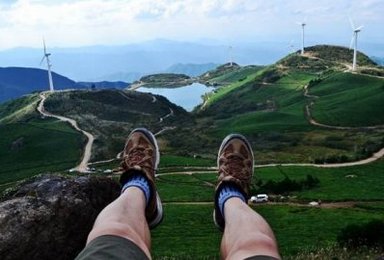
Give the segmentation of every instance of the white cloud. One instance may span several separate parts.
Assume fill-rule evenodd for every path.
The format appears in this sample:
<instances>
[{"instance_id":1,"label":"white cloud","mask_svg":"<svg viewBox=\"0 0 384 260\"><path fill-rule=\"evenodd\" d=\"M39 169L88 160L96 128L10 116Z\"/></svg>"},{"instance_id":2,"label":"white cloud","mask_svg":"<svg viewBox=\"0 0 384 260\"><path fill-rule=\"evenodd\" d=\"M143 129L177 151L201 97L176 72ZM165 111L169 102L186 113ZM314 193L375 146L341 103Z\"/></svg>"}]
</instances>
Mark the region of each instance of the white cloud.
<instances>
[{"instance_id":1,"label":"white cloud","mask_svg":"<svg viewBox=\"0 0 384 260\"><path fill-rule=\"evenodd\" d=\"M349 35L347 18L349 14L359 23L367 24L364 33L375 40L380 38L379 30L384 24L384 0L342 0L338 1L330 0L305 1L297 0L276 0L272 1L258 0L84 0L80 1L72 0L2 0L0 6L0 48L16 46L40 46L43 34L51 44L58 46L71 46L95 44L121 44L155 38L173 38L180 39L217 38L222 40L235 39L243 39L247 41L266 39L276 40L285 35L292 35L296 33L295 21L299 21L307 17L309 34L318 35L333 34L337 37L345 37L340 33L346 31Z\"/></svg>"}]
</instances>

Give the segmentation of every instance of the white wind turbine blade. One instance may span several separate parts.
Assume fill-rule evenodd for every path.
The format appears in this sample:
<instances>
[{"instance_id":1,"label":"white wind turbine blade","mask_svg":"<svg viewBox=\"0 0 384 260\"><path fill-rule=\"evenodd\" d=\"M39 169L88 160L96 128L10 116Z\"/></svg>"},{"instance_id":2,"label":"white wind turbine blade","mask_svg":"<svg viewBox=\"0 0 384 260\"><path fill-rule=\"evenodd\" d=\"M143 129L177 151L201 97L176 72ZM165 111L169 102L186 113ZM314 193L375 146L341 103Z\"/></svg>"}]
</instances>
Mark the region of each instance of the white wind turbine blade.
<instances>
[{"instance_id":1,"label":"white wind turbine blade","mask_svg":"<svg viewBox=\"0 0 384 260\"><path fill-rule=\"evenodd\" d=\"M365 26L362 25L355 29L357 31L363 30L361 29Z\"/></svg>"},{"instance_id":2,"label":"white wind turbine blade","mask_svg":"<svg viewBox=\"0 0 384 260\"><path fill-rule=\"evenodd\" d=\"M353 21L351 17L349 17L349 20L352 30L356 30L354 29L356 28Z\"/></svg>"},{"instance_id":3,"label":"white wind turbine blade","mask_svg":"<svg viewBox=\"0 0 384 260\"><path fill-rule=\"evenodd\" d=\"M43 41L44 53L45 57L47 54L46 47L45 40L43 37Z\"/></svg>"},{"instance_id":4,"label":"white wind turbine blade","mask_svg":"<svg viewBox=\"0 0 384 260\"><path fill-rule=\"evenodd\" d=\"M44 61L44 59L47 57L44 55L39 64L40 64L40 67Z\"/></svg>"}]
</instances>

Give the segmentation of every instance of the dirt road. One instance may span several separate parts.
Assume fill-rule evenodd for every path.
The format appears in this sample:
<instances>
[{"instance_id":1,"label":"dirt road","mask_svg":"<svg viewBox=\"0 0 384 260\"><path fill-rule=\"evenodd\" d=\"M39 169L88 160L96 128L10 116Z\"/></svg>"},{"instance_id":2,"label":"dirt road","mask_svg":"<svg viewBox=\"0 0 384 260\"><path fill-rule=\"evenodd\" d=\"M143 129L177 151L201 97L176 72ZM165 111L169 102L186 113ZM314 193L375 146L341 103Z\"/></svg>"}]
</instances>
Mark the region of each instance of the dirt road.
<instances>
[{"instance_id":1,"label":"dirt road","mask_svg":"<svg viewBox=\"0 0 384 260\"><path fill-rule=\"evenodd\" d=\"M79 165L74 168L74 170L81 172L88 172L88 168L87 165L90 159L91 155L91 151L94 140L95 139L93 135L88 132L84 130L80 129L76 121L72 119L62 116L53 114L45 110L44 103L46 99L46 92L43 92L40 94L41 100L37 108L38 112L42 115L46 117L51 117L56 118L64 122L68 122L72 127L86 136L88 140L83 153L82 160Z\"/></svg>"}]
</instances>

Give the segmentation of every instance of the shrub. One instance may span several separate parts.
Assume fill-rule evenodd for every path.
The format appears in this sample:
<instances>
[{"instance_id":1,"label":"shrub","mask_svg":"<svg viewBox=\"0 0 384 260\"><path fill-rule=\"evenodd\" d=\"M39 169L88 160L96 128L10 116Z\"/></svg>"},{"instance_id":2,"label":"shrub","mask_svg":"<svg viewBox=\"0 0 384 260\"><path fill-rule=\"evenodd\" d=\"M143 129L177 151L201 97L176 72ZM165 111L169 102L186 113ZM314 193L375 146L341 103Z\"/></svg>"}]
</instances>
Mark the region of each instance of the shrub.
<instances>
[{"instance_id":1,"label":"shrub","mask_svg":"<svg viewBox=\"0 0 384 260\"><path fill-rule=\"evenodd\" d=\"M320 182L317 178L312 176L313 175L307 175L305 180L294 180L290 179L287 175L283 180L280 181L276 181L270 180L263 184L264 183L260 180L257 184L260 188L259 192L278 194L287 194L294 191L299 191L307 189L310 189L318 186Z\"/></svg>"},{"instance_id":2,"label":"shrub","mask_svg":"<svg viewBox=\"0 0 384 260\"><path fill-rule=\"evenodd\" d=\"M375 247L379 247L384 249L384 220L373 220L369 222L361 225L353 224L349 225L342 229L337 238L338 243L342 246L353 248L358 248L364 246Z\"/></svg>"}]
</instances>

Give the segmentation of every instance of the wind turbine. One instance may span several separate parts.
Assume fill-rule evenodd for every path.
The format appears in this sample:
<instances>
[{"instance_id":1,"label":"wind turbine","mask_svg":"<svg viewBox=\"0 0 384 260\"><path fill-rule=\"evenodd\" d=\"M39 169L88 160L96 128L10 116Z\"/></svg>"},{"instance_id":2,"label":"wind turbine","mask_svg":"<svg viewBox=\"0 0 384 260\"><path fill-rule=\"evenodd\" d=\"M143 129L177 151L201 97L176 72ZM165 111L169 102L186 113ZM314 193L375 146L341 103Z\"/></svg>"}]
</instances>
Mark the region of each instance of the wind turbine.
<instances>
[{"instance_id":1,"label":"wind turbine","mask_svg":"<svg viewBox=\"0 0 384 260\"><path fill-rule=\"evenodd\" d=\"M353 44L354 49L353 56L353 60L352 71L355 71L356 67L357 49L357 40L358 34L361 30L363 27L364 26L360 26L356 28L351 18L350 17L350 22L353 32L353 34L350 45L350 49L351 49Z\"/></svg>"},{"instance_id":2,"label":"wind turbine","mask_svg":"<svg viewBox=\"0 0 384 260\"><path fill-rule=\"evenodd\" d=\"M298 22L298 23L302 28L302 42L301 51L301 55L304 55L304 35L305 37L304 30L305 25L306 27L306 22Z\"/></svg>"},{"instance_id":3,"label":"wind turbine","mask_svg":"<svg viewBox=\"0 0 384 260\"><path fill-rule=\"evenodd\" d=\"M47 63L48 75L49 82L50 92L53 92L54 90L52 76L51 72L51 68L52 64L50 62L49 55L50 57L51 53L47 53L45 41L43 38L44 54L44 55L40 63L40 66L43 63L44 59L45 59Z\"/></svg>"}]
</instances>

